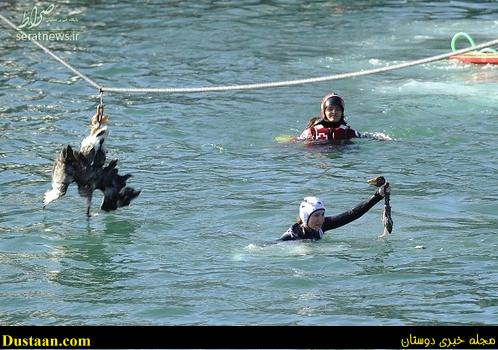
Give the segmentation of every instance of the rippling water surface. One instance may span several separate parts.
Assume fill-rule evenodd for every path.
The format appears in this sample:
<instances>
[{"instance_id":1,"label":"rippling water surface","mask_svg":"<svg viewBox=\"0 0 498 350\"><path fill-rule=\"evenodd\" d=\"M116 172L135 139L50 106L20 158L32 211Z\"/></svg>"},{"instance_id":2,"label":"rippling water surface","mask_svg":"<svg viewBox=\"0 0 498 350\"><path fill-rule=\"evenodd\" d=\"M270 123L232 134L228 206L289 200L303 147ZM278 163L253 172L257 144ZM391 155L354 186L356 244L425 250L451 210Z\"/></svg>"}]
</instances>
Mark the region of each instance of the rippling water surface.
<instances>
[{"instance_id":1,"label":"rippling water surface","mask_svg":"<svg viewBox=\"0 0 498 350\"><path fill-rule=\"evenodd\" d=\"M108 214L98 211L99 193L91 209L98 215L86 220L83 201L72 187L65 198L42 210L42 195L50 186L50 168L55 155L65 143L77 146L88 130L87 125L98 100L97 91L31 43L16 40L14 32L2 25L0 33L0 133L0 289L1 324L57 325L64 324L235 324L370 325L496 323L498 312L498 196L496 151L498 147L498 69L492 66L475 66L443 61L377 75L284 88L202 94L152 94L110 93L103 96L110 119L109 158L119 158L121 171L135 175L129 183L143 191L130 207ZM165 4L125 2L57 4L57 15L78 19L68 26L81 31L78 41L43 42L58 55L105 87L190 87L256 83L322 76L385 66L448 52L452 34L465 30L479 43L497 38L498 3L494 2L321 1L302 5L284 1L252 1L241 7L234 2L198 2L170 1ZM347 209L371 195L366 179L382 173L391 181L394 233L386 240L379 240L382 205L378 205L359 220L331 232L320 242L273 243L294 222L301 197L315 194L323 197L330 215ZM306 148L302 145L276 143L275 136L297 134L318 110L321 97L331 90L344 96L350 123L358 131L389 134L393 141L358 140L343 147ZM0 4L0 12L18 24L33 3Z\"/></svg>"}]
</instances>

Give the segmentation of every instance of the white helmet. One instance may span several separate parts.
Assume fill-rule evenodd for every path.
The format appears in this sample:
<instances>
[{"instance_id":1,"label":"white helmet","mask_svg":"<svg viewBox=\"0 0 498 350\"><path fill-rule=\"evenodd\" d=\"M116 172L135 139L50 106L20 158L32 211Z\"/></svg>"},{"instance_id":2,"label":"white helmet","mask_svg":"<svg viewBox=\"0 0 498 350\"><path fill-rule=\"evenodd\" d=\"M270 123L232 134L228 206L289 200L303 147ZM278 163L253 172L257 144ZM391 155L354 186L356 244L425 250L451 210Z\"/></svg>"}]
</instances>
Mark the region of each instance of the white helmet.
<instances>
[{"instance_id":1,"label":"white helmet","mask_svg":"<svg viewBox=\"0 0 498 350\"><path fill-rule=\"evenodd\" d=\"M299 214L300 219L301 219L303 224L307 225L308 223L309 217L315 212L319 210L325 210L325 208L323 202L317 197L311 196L309 196L304 198L300 205Z\"/></svg>"}]
</instances>

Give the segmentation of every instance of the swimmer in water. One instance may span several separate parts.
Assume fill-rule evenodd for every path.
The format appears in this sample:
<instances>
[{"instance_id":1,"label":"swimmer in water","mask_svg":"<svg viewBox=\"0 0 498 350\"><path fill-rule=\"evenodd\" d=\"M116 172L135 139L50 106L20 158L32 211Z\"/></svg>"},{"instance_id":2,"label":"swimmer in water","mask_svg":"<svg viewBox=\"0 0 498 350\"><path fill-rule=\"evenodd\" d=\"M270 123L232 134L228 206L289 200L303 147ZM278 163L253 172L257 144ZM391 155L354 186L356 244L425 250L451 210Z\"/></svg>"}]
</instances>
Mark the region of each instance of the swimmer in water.
<instances>
[{"instance_id":1,"label":"swimmer in water","mask_svg":"<svg viewBox=\"0 0 498 350\"><path fill-rule=\"evenodd\" d=\"M281 241L306 239L315 240L321 239L326 231L340 227L349 223L361 217L375 205L383 199L386 193L390 193L391 188L387 182L378 188L374 194L368 199L349 210L340 214L333 216L325 216L325 207L323 202L317 197L312 196L304 198L300 205L298 221L289 228L279 239Z\"/></svg>"},{"instance_id":2,"label":"swimmer in water","mask_svg":"<svg viewBox=\"0 0 498 350\"><path fill-rule=\"evenodd\" d=\"M352 139L361 137L361 134L349 126L344 115L345 105L343 98L334 93L332 93L327 95L322 99L320 111L320 116L311 118L306 128L298 138L298 140L303 141L323 143Z\"/></svg>"}]
</instances>

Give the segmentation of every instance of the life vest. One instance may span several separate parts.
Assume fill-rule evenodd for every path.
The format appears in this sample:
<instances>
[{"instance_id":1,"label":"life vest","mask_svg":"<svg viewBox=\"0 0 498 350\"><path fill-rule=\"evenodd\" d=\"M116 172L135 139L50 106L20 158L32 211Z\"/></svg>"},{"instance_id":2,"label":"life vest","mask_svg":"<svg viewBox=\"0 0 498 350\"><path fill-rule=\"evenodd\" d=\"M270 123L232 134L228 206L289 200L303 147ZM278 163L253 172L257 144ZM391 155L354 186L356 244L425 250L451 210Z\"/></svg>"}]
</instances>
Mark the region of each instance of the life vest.
<instances>
[{"instance_id":1,"label":"life vest","mask_svg":"<svg viewBox=\"0 0 498 350\"><path fill-rule=\"evenodd\" d=\"M325 127L320 124L310 127L310 131L313 141L330 141L347 140L352 138L359 137L359 135L356 131L351 129L348 125L341 124L341 125L335 128L331 128Z\"/></svg>"}]
</instances>

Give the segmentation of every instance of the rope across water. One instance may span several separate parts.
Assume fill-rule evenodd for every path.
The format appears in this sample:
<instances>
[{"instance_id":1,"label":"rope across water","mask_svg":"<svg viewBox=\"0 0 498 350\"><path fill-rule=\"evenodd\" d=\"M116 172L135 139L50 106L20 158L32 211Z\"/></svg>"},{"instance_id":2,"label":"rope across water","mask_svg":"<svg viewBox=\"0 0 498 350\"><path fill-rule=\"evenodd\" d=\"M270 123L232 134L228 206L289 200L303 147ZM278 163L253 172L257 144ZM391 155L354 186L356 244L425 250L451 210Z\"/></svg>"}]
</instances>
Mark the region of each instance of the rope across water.
<instances>
[{"instance_id":1,"label":"rope across water","mask_svg":"<svg viewBox=\"0 0 498 350\"><path fill-rule=\"evenodd\" d=\"M92 86L98 89L100 93L105 92L128 93L191 93L214 92L255 89L274 88L315 83L356 77L380 73L414 66L445 59L455 55L461 54L493 46L498 44L498 39L486 42L482 44L459 50L447 53L394 65L371 69L312 78L282 81L234 85L199 87L161 88L134 88L112 87L105 87L99 84L85 75L56 55L49 49L34 39L28 36L31 41L56 60ZM12 28L17 31L24 34L22 30L18 28L4 16L0 14L0 19Z\"/></svg>"}]
</instances>

